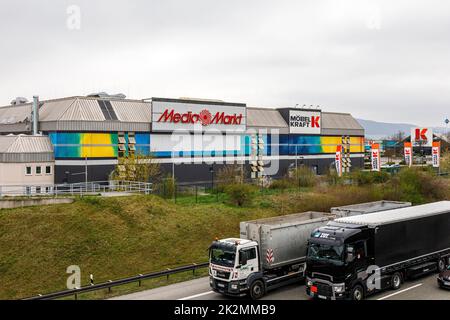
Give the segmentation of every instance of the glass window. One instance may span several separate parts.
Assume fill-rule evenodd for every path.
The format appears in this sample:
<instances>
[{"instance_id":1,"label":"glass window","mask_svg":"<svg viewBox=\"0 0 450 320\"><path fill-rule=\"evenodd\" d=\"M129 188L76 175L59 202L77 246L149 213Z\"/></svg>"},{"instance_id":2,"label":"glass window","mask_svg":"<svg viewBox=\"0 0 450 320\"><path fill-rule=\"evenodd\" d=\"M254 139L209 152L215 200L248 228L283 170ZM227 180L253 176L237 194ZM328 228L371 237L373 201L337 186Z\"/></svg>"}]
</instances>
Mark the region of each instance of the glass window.
<instances>
[{"instance_id":1,"label":"glass window","mask_svg":"<svg viewBox=\"0 0 450 320\"><path fill-rule=\"evenodd\" d=\"M248 260L256 259L256 249L254 248L250 248L252 249L247 250L248 254Z\"/></svg>"},{"instance_id":2,"label":"glass window","mask_svg":"<svg viewBox=\"0 0 450 320\"><path fill-rule=\"evenodd\" d=\"M51 174L52 172L51 173L52 169L51 171L51 166L46 166L45 173L47 174Z\"/></svg>"},{"instance_id":3,"label":"glass window","mask_svg":"<svg viewBox=\"0 0 450 320\"><path fill-rule=\"evenodd\" d=\"M26 169L26 175L31 175L32 174L32 170L31 166L27 166Z\"/></svg>"},{"instance_id":4,"label":"glass window","mask_svg":"<svg viewBox=\"0 0 450 320\"><path fill-rule=\"evenodd\" d=\"M41 187L36 187L36 194L40 194L41 192Z\"/></svg>"},{"instance_id":5,"label":"glass window","mask_svg":"<svg viewBox=\"0 0 450 320\"><path fill-rule=\"evenodd\" d=\"M342 245L335 245L337 246L315 243L311 243L308 249L308 258L318 260L323 260L341 264L344 260L343 256L344 246Z\"/></svg>"},{"instance_id":6,"label":"glass window","mask_svg":"<svg viewBox=\"0 0 450 320\"><path fill-rule=\"evenodd\" d=\"M37 166L35 170L37 175L40 175L42 172L42 167L41 166Z\"/></svg>"},{"instance_id":7,"label":"glass window","mask_svg":"<svg viewBox=\"0 0 450 320\"><path fill-rule=\"evenodd\" d=\"M355 243L353 247L354 247L354 255L356 259L363 259L366 257L366 253L365 242L363 241L359 241Z\"/></svg>"},{"instance_id":8,"label":"glass window","mask_svg":"<svg viewBox=\"0 0 450 320\"><path fill-rule=\"evenodd\" d=\"M225 249L217 248L213 248L211 251L211 263L227 266L231 266L230 267L234 266L235 260L235 252L233 251L229 251Z\"/></svg>"}]
</instances>

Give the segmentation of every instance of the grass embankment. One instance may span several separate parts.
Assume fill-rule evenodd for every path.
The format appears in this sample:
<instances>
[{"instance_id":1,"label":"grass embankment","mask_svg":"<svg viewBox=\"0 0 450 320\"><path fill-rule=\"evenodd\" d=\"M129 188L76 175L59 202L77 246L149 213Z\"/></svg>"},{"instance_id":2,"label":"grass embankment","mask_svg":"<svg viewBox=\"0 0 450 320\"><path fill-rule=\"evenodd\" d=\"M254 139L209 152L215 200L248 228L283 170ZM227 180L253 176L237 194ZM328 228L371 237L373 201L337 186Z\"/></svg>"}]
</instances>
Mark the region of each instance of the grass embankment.
<instances>
[{"instance_id":1,"label":"grass embankment","mask_svg":"<svg viewBox=\"0 0 450 320\"><path fill-rule=\"evenodd\" d=\"M82 285L88 285L90 273L94 274L97 283L197 262L207 261L207 248L215 237L239 236L239 221L312 210L327 211L333 206L378 200L385 198L393 200L408 200L408 193L427 192L429 186L423 190L403 192L401 183L372 184L364 186L322 186L306 189L268 190L258 193L250 205L239 207L229 204L225 196L221 195L217 204L215 196L204 197L200 203L195 203L195 197L179 197L176 204L153 195L115 198L90 198L78 199L72 204L0 210L0 299L21 298L65 289L67 277L66 268L70 265L79 265L82 273ZM164 278L143 282L143 289L193 277L191 273L171 277L168 281ZM138 290L137 283L113 289L112 295ZM421 195L421 202L437 200L448 197L449 193L436 195L432 194ZM84 297L103 298L108 295L107 289Z\"/></svg>"}]
</instances>

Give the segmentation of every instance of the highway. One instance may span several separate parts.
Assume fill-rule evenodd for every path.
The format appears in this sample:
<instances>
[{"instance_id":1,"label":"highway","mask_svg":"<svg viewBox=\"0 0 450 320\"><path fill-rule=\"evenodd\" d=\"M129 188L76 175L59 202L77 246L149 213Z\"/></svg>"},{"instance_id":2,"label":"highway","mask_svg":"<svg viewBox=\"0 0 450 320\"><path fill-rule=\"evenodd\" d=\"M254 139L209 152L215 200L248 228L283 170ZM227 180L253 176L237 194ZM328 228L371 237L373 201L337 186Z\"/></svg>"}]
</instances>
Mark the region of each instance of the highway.
<instances>
[{"instance_id":1,"label":"highway","mask_svg":"<svg viewBox=\"0 0 450 320\"><path fill-rule=\"evenodd\" d=\"M167 286L112 298L112 300L217 300L232 299L211 291L208 278L200 278ZM369 297L369 300L450 300L450 290L441 290L437 285L436 279L437 275L433 274L416 280L405 282L401 288L396 291L388 290ZM305 286L298 284L283 287L268 293L262 300L307 300L309 299L305 292Z\"/></svg>"}]
</instances>

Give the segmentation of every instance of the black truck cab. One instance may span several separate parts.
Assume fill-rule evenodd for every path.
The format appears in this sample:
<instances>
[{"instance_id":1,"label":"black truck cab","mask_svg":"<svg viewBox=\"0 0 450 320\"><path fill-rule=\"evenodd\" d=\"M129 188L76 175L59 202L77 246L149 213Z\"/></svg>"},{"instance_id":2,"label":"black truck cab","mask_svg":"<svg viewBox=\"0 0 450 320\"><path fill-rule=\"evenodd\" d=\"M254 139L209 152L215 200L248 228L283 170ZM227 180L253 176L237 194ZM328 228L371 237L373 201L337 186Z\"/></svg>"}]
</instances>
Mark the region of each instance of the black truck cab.
<instances>
[{"instance_id":1,"label":"black truck cab","mask_svg":"<svg viewBox=\"0 0 450 320\"><path fill-rule=\"evenodd\" d=\"M367 271L373 260L373 251L369 233L373 231L368 228L357 225L341 224L333 222L326 226L316 229L311 235L308 245L306 274L307 276L307 294L312 297L326 299L344 299L349 298L349 292L348 288L352 288L359 284L363 288L363 292L356 292L356 294L364 294L364 283L367 279Z\"/></svg>"}]
</instances>

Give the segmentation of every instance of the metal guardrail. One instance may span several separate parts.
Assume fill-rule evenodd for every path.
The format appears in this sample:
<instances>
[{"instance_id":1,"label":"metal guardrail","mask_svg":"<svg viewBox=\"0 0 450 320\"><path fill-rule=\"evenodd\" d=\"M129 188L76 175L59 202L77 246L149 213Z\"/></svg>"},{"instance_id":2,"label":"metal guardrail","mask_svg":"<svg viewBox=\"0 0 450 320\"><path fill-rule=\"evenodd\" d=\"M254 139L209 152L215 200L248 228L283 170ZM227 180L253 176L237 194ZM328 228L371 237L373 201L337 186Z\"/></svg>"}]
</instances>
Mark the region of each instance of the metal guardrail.
<instances>
[{"instance_id":1,"label":"metal guardrail","mask_svg":"<svg viewBox=\"0 0 450 320\"><path fill-rule=\"evenodd\" d=\"M180 267L152 273L144 274L140 274L136 276L102 283L92 285L70 290L67 290L26 298L22 300L48 300L60 298L70 296L74 296L76 301L79 294L95 291L103 289L107 289L110 291L112 287L114 287L130 283L138 282L141 287L141 281L149 279L157 278L166 276L167 278L171 275L183 272L192 271L194 275L196 270L208 267L209 263L205 262L206 263L194 264Z\"/></svg>"},{"instance_id":2,"label":"metal guardrail","mask_svg":"<svg viewBox=\"0 0 450 320\"><path fill-rule=\"evenodd\" d=\"M0 185L0 196L68 196L96 194L100 193L115 192L140 193L149 194L152 192L152 183L135 181L117 180L112 180L108 181L100 181L86 182L67 184L50 184L28 185Z\"/></svg>"}]
</instances>

